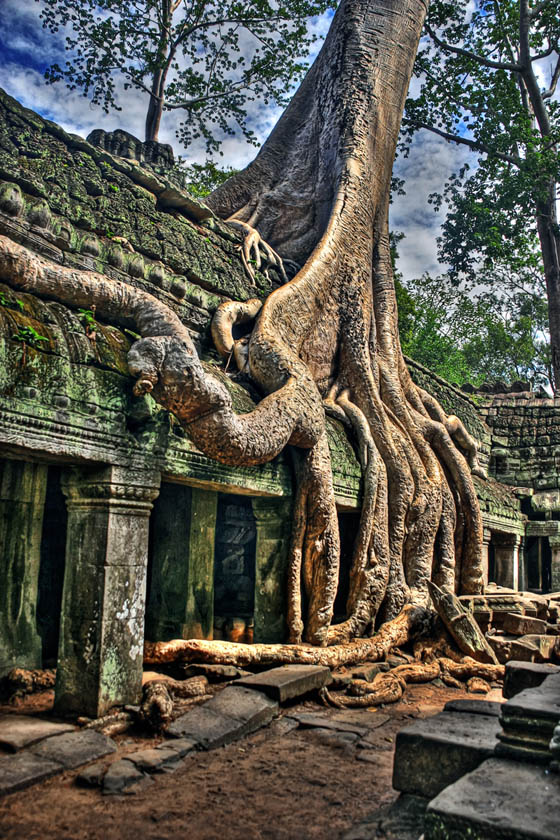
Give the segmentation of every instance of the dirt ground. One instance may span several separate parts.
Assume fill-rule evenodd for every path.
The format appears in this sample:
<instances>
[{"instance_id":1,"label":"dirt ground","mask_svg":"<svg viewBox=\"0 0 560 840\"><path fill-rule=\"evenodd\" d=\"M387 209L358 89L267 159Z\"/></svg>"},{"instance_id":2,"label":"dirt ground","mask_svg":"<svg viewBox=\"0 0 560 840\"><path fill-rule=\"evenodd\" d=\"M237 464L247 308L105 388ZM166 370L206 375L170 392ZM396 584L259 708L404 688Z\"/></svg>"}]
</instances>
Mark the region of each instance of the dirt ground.
<instances>
[{"instance_id":1,"label":"dirt ground","mask_svg":"<svg viewBox=\"0 0 560 840\"><path fill-rule=\"evenodd\" d=\"M74 840L162 840L181 837L190 840L293 840L301 838L337 840L380 808L398 797L391 784L395 734L414 719L436 714L448 700L480 696L430 684L409 686L402 702L376 710L358 709L341 713L372 731L367 738L370 748L360 748L334 733L332 737L303 728L291 729L287 716L293 710L325 712L325 707L309 701L282 710L282 716L268 727L243 740L211 752L191 754L176 772L158 775L143 790L131 796L102 796L97 789L82 789L74 783L79 771L72 771L0 800L0 839L5 840L37 840L45 838L70 838ZM124 735L116 738L119 748L112 761L138 749L158 743L162 739L144 740ZM502 700L500 689L495 689L483 699Z\"/></svg>"}]
</instances>

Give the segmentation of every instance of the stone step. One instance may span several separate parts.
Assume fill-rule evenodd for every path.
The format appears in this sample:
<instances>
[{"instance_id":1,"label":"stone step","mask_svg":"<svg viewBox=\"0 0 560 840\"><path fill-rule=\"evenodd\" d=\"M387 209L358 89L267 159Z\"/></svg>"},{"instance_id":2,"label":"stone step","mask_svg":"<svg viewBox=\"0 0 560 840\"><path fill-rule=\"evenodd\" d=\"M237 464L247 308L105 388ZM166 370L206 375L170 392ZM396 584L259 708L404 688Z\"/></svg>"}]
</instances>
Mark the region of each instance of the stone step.
<instances>
[{"instance_id":1,"label":"stone step","mask_svg":"<svg viewBox=\"0 0 560 840\"><path fill-rule=\"evenodd\" d=\"M172 738L187 738L197 743L200 749L210 749L225 745L255 731L261 727L270 723L279 710L279 704L261 692L235 685L226 688L203 705L191 710L177 719L168 727L167 734Z\"/></svg>"},{"instance_id":2,"label":"stone step","mask_svg":"<svg viewBox=\"0 0 560 840\"><path fill-rule=\"evenodd\" d=\"M45 740L29 748L29 751L42 758L59 763L66 770L70 770L114 752L117 748L115 742L106 735L90 729L59 735Z\"/></svg>"},{"instance_id":3,"label":"stone step","mask_svg":"<svg viewBox=\"0 0 560 840\"><path fill-rule=\"evenodd\" d=\"M473 771L445 789L429 803L425 818L425 840L448 840L452 837L473 840L553 840L558 840L559 835L560 793L560 778L546 773L545 769L535 765L494 758L486 761Z\"/></svg>"},{"instance_id":4,"label":"stone step","mask_svg":"<svg viewBox=\"0 0 560 840\"><path fill-rule=\"evenodd\" d=\"M445 704L443 711L458 712L465 712L475 714L490 715L495 717L499 717L501 709L502 703L493 701L470 699L459 699L450 701Z\"/></svg>"},{"instance_id":5,"label":"stone step","mask_svg":"<svg viewBox=\"0 0 560 840\"><path fill-rule=\"evenodd\" d=\"M445 711L430 718L416 721L397 734L393 771L393 787L402 792L432 798L445 788L492 756L497 742L497 735L501 731L499 718L494 715L485 715L469 712Z\"/></svg>"},{"instance_id":6,"label":"stone step","mask_svg":"<svg viewBox=\"0 0 560 840\"><path fill-rule=\"evenodd\" d=\"M58 773L62 772L63 768L59 763L45 759L26 751L14 756L0 758L0 797L25 788L44 780Z\"/></svg>"},{"instance_id":7,"label":"stone step","mask_svg":"<svg viewBox=\"0 0 560 840\"><path fill-rule=\"evenodd\" d=\"M506 699L510 699L524 690L540 686L546 677L556 673L560 673L560 668L550 663L535 663L513 660L506 663L505 670L505 676L503 690L503 695Z\"/></svg>"},{"instance_id":8,"label":"stone step","mask_svg":"<svg viewBox=\"0 0 560 840\"><path fill-rule=\"evenodd\" d=\"M333 679L329 668L320 666L296 665L286 665L236 680L236 685L245 687L260 691L280 703L299 697L330 684Z\"/></svg>"},{"instance_id":9,"label":"stone step","mask_svg":"<svg viewBox=\"0 0 560 840\"><path fill-rule=\"evenodd\" d=\"M556 673L546 677L540 686L524 690L502 705L501 714L501 719L504 726L511 725L515 726L518 721L531 729L554 728L560 718L560 673Z\"/></svg>"},{"instance_id":10,"label":"stone step","mask_svg":"<svg viewBox=\"0 0 560 840\"><path fill-rule=\"evenodd\" d=\"M14 714L0 715L0 747L9 751L14 752L54 735L58 735L74 731L75 727L68 724L58 723L31 716Z\"/></svg>"}]
</instances>

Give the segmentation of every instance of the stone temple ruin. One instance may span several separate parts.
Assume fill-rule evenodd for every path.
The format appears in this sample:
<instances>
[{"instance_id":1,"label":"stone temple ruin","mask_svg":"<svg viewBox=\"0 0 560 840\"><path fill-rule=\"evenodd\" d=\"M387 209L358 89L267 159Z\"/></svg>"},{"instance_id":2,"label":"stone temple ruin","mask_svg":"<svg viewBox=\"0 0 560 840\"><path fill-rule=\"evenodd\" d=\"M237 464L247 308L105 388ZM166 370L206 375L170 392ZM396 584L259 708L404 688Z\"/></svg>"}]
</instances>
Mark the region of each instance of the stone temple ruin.
<instances>
[{"instance_id":1,"label":"stone temple ruin","mask_svg":"<svg viewBox=\"0 0 560 840\"><path fill-rule=\"evenodd\" d=\"M149 397L134 398L125 356L135 335L95 320L94 313L18 293L0 284L0 398L2 587L0 591L0 678L17 665L26 668L57 665L56 710L93 715L139 699L144 641L189 638L279 642L284 641L284 583L292 497L292 470L285 454L263 467L229 468L201 454L174 420ZM213 312L222 300L267 296L282 280L273 266L249 280L240 257L238 234L168 178L169 148L147 149L122 131L116 137L95 131L89 143L28 111L4 93L0 95L0 233L59 265L96 271L146 290L170 307L190 329L202 359L230 390L237 412L251 411L257 397L242 377L227 372L210 344L209 327ZM477 442L488 479L474 479L483 515L486 581L514 591L553 592L560 589L560 403L519 387L511 393L466 394L410 360L411 377L439 400L446 412L458 415ZM329 421L329 438L342 539L342 574L335 612L344 613L344 572L360 507L361 469L345 427L333 419ZM489 587L486 597L470 598L479 622L510 610L520 599ZM506 634L501 646L525 646L524 658L547 659L546 636L514 643Z\"/></svg>"}]
</instances>

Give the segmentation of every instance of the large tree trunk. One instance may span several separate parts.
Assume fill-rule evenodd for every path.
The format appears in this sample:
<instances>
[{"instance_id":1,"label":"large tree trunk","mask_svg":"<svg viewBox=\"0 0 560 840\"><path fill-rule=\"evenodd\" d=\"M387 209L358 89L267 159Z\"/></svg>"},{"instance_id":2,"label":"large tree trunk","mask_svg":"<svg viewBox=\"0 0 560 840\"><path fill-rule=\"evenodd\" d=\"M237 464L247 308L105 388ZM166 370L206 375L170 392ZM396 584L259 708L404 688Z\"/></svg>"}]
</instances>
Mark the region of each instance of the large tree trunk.
<instances>
[{"instance_id":1,"label":"large tree trunk","mask_svg":"<svg viewBox=\"0 0 560 840\"><path fill-rule=\"evenodd\" d=\"M551 362L555 394L560 391L560 231L558 223L556 204L556 186L554 182L549 185L547 199L537 203L537 227L542 254L547 293L551 350Z\"/></svg>"},{"instance_id":2,"label":"large tree trunk","mask_svg":"<svg viewBox=\"0 0 560 840\"><path fill-rule=\"evenodd\" d=\"M0 243L0 272L13 285L80 305L96 303L98 315L134 323L143 337L130 351L129 366L139 392L148 390L183 422L197 446L212 457L233 465L259 464L274 457L289 443L301 449L288 582L289 641L305 639L315 645L339 644L370 633L383 621L396 618L407 602L421 608L429 602L428 580L443 588L470 593L481 591L481 518L470 472L476 465L476 446L456 417L447 418L435 400L412 383L400 350L388 234L388 208L391 171L402 111L426 9L425 0L342 0L322 50L288 109L253 163L209 197L216 213L256 226L281 255L303 265L293 280L272 293L258 314L248 347L249 374L267 395L251 414L235 415L225 388L202 369L187 332L174 315L150 296L100 277L48 266L11 243ZM339 540L325 419L325 406L353 427L363 466L364 480L361 520L355 544L346 622L332 626L333 605L338 583ZM302 587L307 597L307 615L302 614Z\"/></svg>"}]
</instances>

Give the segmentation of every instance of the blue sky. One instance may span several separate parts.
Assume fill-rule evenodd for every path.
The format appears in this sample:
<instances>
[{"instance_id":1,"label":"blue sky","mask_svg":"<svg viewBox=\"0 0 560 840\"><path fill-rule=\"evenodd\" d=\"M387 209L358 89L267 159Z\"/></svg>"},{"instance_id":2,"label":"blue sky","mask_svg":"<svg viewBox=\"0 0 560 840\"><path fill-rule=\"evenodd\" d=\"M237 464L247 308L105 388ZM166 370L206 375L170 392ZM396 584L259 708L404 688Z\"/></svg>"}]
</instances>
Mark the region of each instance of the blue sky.
<instances>
[{"instance_id":1,"label":"blue sky","mask_svg":"<svg viewBox=\"0 0 560 840\"><path fill-rule=\"evenodd\" d=\"M143 94L131 90L121 93L122 111L109 114L94 106L77 91L69 91L63 82L48 86L43 77L44 70L55 61L64 62L64 33L52 34L43 28L39 19L40 3L35 0L0 0L0 12L3 24L0 28L0 86L24 105L55 121L71 132L85 136L96 127L111 130L120 127L139 137L143 137L146 100ZM399 266L406 278L418 277L425 271L436 273L439 269L436 240L445 210L436 213L427 201L429 194L442 188L446 178L468 152L425 132L417 135L409 159L397 159L395 172L406 180L406 196L396 197L391 209L391 227L406 234L399 247L400 257ZM257 150L239 136L224 139L222 163L241 168L253 159ZM188 152L180 146L175 136L176 114L172 112L163 119L160 141L172 144L176 153L186 156L192 161L204 161L207 156L202 143L190 146ZM252 114L252 126L261 142L265 140L281 113L277 108L260 106ZM330 16L325 15L313 23L317 33L324 36L328 28Z\"/></svg>"}]
</instances>

